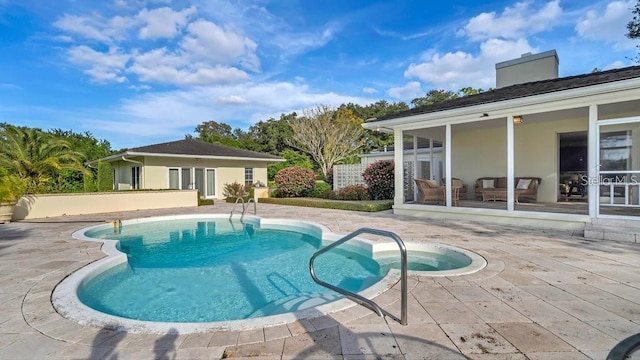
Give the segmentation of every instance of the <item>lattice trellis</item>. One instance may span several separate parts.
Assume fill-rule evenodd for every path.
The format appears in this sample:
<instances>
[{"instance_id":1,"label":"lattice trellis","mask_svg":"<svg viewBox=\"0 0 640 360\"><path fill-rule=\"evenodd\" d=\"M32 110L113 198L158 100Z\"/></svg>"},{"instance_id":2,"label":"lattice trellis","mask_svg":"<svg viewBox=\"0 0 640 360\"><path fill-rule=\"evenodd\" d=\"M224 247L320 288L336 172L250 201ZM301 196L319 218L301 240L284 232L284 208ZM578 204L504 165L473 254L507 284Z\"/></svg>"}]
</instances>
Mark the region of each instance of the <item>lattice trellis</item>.
<instances>
[{"instance_id":1,"label":"lattice trellis","mask_svg":"<svg viewBox=\"0 0 640 360\"><path fill-rule=\"evenodd\" d=\"M368 165L366 164L345 164L341 165L335 165L333 168L333 172L334 176L333 181L333 189L338 190L351 185L366 185L366 184L362 177L362 173L367 169Z\"/></svg>"},{"instance_id":2,"label":"lattice trellis","mask_svg":"<svg viewBox=\"0 0 640 360\"><path fill-rule=\"evenodd\" d=\"M345 164L343 165L337 165L333 166L334 178L333 190L338 190L351 185L366 185L366 184L362 177L362 174L370 164ZM404 197L405 201L414 201L414 168L413 161L405 161L403 164L403 179Z\"/></svg>"}]
</instances>

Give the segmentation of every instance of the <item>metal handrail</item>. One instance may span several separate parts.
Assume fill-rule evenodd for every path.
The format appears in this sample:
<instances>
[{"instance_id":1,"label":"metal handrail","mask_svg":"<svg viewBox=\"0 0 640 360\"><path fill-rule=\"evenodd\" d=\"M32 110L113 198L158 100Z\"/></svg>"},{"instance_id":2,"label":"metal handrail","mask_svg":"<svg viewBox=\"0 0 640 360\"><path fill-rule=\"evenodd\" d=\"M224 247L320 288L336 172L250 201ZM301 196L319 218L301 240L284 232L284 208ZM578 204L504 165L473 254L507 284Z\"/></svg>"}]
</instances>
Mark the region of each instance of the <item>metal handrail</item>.
<instances>
[{"instance_id":1,"label":"metal handrail","mask_svg":"<svg viewBox=\"0 0 640 360\"><path fill-rule=\"evenodd\" d=\"M235 202L234 207L233 206L231 213L230 211L230 215L229 219L231 219L236 208L238 204L238 202L242 202L242 209L243 209L242 213L244 217L245 207L244 199L242 197L238 197Z\"/></svg>"},{"instance_id":2,"label":"metal handrail","mask_svg":"<svg viewBox=\"0 0 640 360\"><path fill-rule=\"evenodd\" d=\"M361 234L365 233L382 236L390 237L397 243L400 249L401 257L401 316L400 323L407 326L407 254L406 247L404 243L397 234L389 231L367 228L361 228L351 233L331 244L315 252L310 259L309 266L310 273L313 280L320 285L337 292L349 298L353 301L377 313L380 317L384 317L385 313L394 318L394 316L385 311L373 301L357 294L343 289L318 279L315 274L314 263L316 257L348 241Z\"/></svg>"},{"instance_id":3,"label":"metal handrail","mask_svg":"<svg viewBox=\"0 0 640 360\"><path fill-rule=\"evenodd\" d=\"M254 206L254 215L258 215L257 214L256 202L254 198L249 198L247 202L246 203L247 207L245 210L244 206L244 202L243 205L243 210L241 218L241 220L243 219L246 212L248 210L249 204L253 202Z\"/></svg>"}]
</instances>

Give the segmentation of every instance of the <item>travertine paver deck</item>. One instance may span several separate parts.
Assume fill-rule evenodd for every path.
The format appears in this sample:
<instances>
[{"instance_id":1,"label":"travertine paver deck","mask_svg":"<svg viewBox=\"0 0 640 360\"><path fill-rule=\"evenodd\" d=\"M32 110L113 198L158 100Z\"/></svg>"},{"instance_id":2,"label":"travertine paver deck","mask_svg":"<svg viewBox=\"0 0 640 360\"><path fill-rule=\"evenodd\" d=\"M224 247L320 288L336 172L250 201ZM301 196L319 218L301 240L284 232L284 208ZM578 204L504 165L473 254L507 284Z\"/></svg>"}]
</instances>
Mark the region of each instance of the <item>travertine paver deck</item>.
<instances>
[{"instance_id":1,"label":"travertine paver deck","mask_svg":"<svg viewBox=\"0 0 640 360\"><path fill-rule=\"evenodd\" d=\"M132 359L166 358L185 359L253 358L270 359L370 359L377 358L400 359L603 359L618 342L640 331L640 245L588 240L570 232L453 221L440 221L399 217L387 212L373 214L332 210L259 204L259 216L314 221L344 235L363 226L394 231L406 241L446 243L475 251L488 259L488 267L475 274L457 277L412 276L409 282L409 326L404 326L378 317L362 307L356 306L328 316L255 330L189 334L135 334L82 326L57 314L50 303L51 291L64 277L79 268L104 256L98 243L78 241L71 238L72 231L115 218L125 219L172 214L199 213L230 213L230 204L218 203L205 207L66 217L0 225L0 359L101 359L105 358ZM395 288L375 299L393 313L399 314L399 291Z\"/></svg>"}]
</instances>

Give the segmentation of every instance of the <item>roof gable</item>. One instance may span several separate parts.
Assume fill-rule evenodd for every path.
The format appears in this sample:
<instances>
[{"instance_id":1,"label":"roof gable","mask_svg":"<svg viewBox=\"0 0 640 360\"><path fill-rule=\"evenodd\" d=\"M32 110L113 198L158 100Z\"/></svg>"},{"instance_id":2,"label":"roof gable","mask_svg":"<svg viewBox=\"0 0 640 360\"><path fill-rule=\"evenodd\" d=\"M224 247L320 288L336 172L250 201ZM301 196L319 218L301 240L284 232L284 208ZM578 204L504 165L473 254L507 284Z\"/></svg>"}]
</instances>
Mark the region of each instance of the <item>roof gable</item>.
<instances>
[{"instance_id":1,"label":"roof gable","mask_svg":"<svg viewBox=\"0 0 640 360\"><path fill-rule=\"evenodd\" d=\"M554 79L538 81L513 85L488 91L474 95L466 96L430 105L388 114L375 119L368 119L367 122L371 122L401 118L416 115L443 111L509 100L579 88L636 78L640 78L640 66L633 66L624 68Z\"/></svg>"}]
</instances>

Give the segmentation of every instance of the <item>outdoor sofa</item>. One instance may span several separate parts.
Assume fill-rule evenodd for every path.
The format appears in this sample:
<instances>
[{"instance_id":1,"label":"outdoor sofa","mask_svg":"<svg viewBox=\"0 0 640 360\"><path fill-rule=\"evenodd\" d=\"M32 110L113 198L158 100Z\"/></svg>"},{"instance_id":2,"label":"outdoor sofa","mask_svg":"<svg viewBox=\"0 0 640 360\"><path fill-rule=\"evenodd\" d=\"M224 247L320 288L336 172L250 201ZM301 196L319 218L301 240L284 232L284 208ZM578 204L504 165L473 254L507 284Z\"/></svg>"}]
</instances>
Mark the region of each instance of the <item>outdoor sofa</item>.
<instances>
[{"instance_id":1,"label":"outdoor sofa","mask_svg":"<svg viewBox=\"0 0 640 360\"><path fill-rule=\"evenodd\" d=\"M541 178L537 177L516 177L514 180L514 189L518 189L518 198L516 201L523 201L533 202L537 201L537 196L538 188L541 182ZM507 186L507 177L483 177L477 179L474 187L476 200L482 200L486 199L483 193L487 191L493 194L502 191L506 194Z\"/></svg>"}]
</instances>

